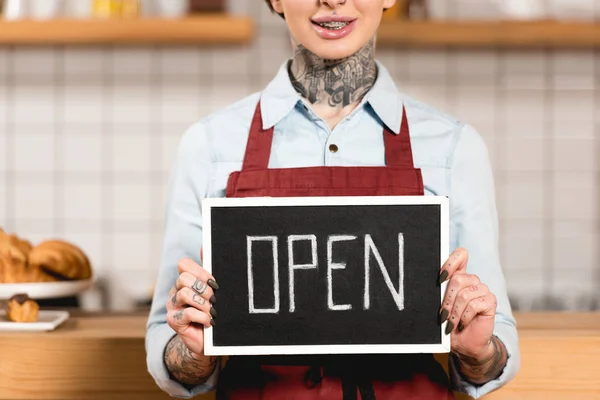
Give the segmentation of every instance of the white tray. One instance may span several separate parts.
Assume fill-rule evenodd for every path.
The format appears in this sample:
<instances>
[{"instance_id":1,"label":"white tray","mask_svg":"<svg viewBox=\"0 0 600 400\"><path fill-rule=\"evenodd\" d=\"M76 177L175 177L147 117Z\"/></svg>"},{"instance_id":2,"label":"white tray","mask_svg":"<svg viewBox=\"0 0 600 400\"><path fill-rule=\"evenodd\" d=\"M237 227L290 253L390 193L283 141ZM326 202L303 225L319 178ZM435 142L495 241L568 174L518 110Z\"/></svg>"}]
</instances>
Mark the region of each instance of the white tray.
<instances>
[{"instance_id":1,"label":"white tray","mask_svg":"<svg viewBox=\"0 0 600 400\"><path fill-rule=\"evenodd\" d=\"M70 315L67 311L59 311L41 310L39 311L38 320L35 322L24 323L8 321L5 316L6 314L4 310L0 310L0 332L15 331L51 331L55 329L68 319Z\"/></svg>"},{"instance_id":2,"label":"white tray","mask_svg":"<svg viewBox=\"0 0 600 400\"><path fill-rule=\"evenodd\" d=\"M28 283L6 284L0 284L0 300L7 300L14 295L23 293L36 300L43 299L63 298L76 295L90 288L93 284L93 279L88 280L68 281L60 282Z\"/></svg>"}]
</instances>

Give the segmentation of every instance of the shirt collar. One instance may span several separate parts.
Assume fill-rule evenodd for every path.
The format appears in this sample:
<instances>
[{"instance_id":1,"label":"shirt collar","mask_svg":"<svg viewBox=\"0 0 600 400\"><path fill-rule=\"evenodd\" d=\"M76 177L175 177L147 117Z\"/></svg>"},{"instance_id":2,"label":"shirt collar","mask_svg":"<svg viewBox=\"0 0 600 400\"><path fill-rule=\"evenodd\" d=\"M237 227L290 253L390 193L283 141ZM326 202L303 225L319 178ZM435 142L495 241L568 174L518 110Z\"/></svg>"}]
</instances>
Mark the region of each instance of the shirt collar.
<instances>
[{"instance_id":1,"label":"shirt collar","mask_svg":"<svg viewBox=\"0 0 600 400\"><path fill-rule=\"evenodd\" d=\"M365 96L365 101L372 107L374 111L384 124L393 132L398 134L400 131L403 109L400 94L393 80L388 71L380 62L376 61L378 69L378 73L376 81L374 85L371 89Z\"/></svg>"},{"instance_id":2,"label":"shirt collar","mask_svg":"<svg viewBox=\"0 0 600 400\"><path fill-rule=\"evenodd\" d=\"M263 123L263 129L268 129L274 126L288 114L301 101L301 97L292 85L288 70L289 60L282 64L274 78L261 93L261 111ZM377 61L378 73L376 82L361 103L360 107L368 103L386 126L395 133L399 133L402 116L402 110L400 96L395 84L388 71L382 64Z\"/></svg>"},{"instance_id":3,"label":"shirt collar","mask_svg":"<svg viewBox=\"0 0 600 400\"><path fill-rule=\"evenodd\" d=\"M263 91L261 95L261 111L264 130L271 128L292 111L301 98L297 91L293 88L289 74L288 67L290 60L286 60L280 67L278 72L274 78Z\"/></svg>"}]
</instances>

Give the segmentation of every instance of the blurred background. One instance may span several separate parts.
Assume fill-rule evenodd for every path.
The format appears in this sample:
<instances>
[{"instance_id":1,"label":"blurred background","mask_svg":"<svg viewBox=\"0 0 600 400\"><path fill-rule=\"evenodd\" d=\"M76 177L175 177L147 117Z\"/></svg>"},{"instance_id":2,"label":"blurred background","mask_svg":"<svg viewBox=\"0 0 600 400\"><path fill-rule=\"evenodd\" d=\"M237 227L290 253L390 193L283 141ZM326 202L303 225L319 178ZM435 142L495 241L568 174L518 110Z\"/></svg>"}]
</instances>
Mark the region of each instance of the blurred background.
<instances>
[{"instance_id":1,"label":"blurred background","mask_svg":"<svg viewBox=\"0 0 600 400\"><path fill-rule=\"evenodd\" d=\"M263 88L292 51L284 21L269 12L263 0L179 1L4 0L0 30L0 227L36 243L55 237L69 241L84 249L92 263L97 284L79 297L84 309L130 310L147 306L159 266L166 184L178 141L186 128L210 113ZM515 310L600 310L600 200L600 29L600 0L434 0L403 2L386 14L377 56L390 71L402 91L472 124L485 138L493 162L500 219L500 251L510 296ZM99 25L72 25L59 20L117 20L113 36ZM190 20L200 27L206 20L205 39L187 37ZM140 37L135 20L154 20L153 24L139 27L149 37ZM200 15L220 15L218 28ZM489 28L497 19L519 23ZM522 46L523 42L539 42L540 46ZM138 42L127 40L130 33Z\"/></svg>"}]
</instances>

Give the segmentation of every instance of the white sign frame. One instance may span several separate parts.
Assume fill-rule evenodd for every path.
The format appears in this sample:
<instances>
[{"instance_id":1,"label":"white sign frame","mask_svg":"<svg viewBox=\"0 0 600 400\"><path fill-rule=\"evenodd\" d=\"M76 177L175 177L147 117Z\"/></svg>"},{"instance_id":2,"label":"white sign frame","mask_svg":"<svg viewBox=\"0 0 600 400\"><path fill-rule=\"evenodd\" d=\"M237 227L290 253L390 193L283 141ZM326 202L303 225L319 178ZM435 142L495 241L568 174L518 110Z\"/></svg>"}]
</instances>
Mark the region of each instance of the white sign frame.
<instances>
[{"instance_id":1,"label":"white sign frame","mask_svg":"<svg viewBox=\"0 0 600 400\"><path fill-rule=\"evenodd\" d=\"M207 198L202 200L203 230L203 267L212 274L211 233L211 208L225 207L314 206L349 206L372 205L440 205L440 270L449 255L449 199L444 196L402 196L320 197L260 197L238 198ZM414 344L316 345L230 346L215 346L213 342L213 332L211 328L204 328L204 354L211 356L258 355L289 355L312 354L398 354L431 353L449 353L451 345L450 336L444 333L448 321L440 325L441 343L437 344ZM448 280L440 286L440 308L443 301Z\"/></svg>"}]
</instances>

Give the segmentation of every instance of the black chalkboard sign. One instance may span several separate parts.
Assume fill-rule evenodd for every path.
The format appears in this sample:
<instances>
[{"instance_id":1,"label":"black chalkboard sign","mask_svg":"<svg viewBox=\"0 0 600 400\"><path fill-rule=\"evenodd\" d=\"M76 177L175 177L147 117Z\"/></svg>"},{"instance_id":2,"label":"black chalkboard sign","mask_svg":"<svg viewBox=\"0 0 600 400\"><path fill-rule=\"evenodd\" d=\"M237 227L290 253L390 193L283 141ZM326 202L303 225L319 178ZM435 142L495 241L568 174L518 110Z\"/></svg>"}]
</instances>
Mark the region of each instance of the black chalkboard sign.
<instances>
[{"instance_id":1,"label":"black chalkboard sign","mask_svg":"<svg viewBox=\"0 0 600 400\"><path fill-rule=\"evenodd\" d=\"M387 353L430 353L449 352L449 336L442 333L445 326L438 323L438 314L446 284L437 284L440 268L448 256L449 234L448 198L440 196L391 196L385 197L238 198L207 199L203 201L203 249L204 267L213 274L220 286L217 298L218 319L216 326L205 330L205 354L216 355L330 354Z\"/></svg>"}]
</instances>

